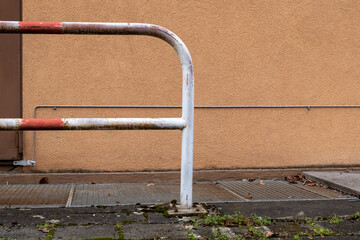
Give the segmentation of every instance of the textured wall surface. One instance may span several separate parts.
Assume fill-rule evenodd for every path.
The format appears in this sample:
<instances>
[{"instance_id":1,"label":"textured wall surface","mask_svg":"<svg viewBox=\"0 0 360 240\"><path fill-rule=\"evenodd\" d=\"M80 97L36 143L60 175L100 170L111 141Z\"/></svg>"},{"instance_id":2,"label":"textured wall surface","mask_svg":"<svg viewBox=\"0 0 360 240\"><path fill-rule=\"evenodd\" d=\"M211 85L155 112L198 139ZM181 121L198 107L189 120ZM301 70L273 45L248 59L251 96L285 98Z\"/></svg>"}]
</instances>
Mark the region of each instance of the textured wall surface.
<instances>
[{"instance_id":1,"label":"textured wall surface","mask_svg":"<svg viewBox=\"0 0 360 240\"><path fill-rule=\"evenodd\" d=\"M360 104L359 92L360 88L360 1L342 1L312 0L294 1L287 0L271 1L249 0L210 1L112 0L23 0L23 21L141 22L161 25L176 33L187 45L193 58L195 69L195 106L228 105L305 105ZM34 106L50 104L83 105L181 105L181 67L175 51L162 40L141 36L102 36L26 35L23 40L23 117L32 117ZM195 119L195 146L194 165L196 169L229 168L247 168L354 165L360 165L360 109L241 109L197 109ZM181 131L79 131L75 132L38 132L36 140L36 156L37 166L27 171L90 170L94 171L155 170L180 169ZM102 110L40 109L37 117L176 117L181 115L180 110L158 109L132 110L126 109ZM24 139L25 159L30 159L32 150L32 133L27 132Z\"/></svg>"}]
</instances>

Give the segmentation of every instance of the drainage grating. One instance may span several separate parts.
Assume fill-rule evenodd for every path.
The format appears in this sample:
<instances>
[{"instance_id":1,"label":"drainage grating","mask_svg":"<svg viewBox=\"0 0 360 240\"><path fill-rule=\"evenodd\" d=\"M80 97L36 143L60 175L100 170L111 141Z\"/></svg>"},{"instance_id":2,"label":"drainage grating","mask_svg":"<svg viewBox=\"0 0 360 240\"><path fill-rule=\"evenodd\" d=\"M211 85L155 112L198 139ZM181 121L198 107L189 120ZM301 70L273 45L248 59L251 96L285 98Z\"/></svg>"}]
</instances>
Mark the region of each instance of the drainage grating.
<instances>
[{"instance_id":1,"label":"drainage grating","mask_svg":"<svg viewBox=\"0 0 360 240\"><path fill-rule=\"evenodd\" d=\"M105 206L137 204L135 203L150 204L165 203L175 199L179 200L180 187L179 183L158 183L154 184L140 183L112 183L110 184L50 184L42 185L36 184L20 185L0 185L0 207L31 207L35 208L44 207L66 207ZM217 184L210 182L199 182L194 184L193 191L193 201L201 203L235 202L252 201L276 201L309 200L324 200L335 199L354 198L332 190L316 187L311 187L300 184L290 184L284 181L278 180L262 180L262 185L258 180L251 182L245 181L222 181Z\"/></svg>"},{"instance_id":2,"label":"drainage grating","mask_svg":"<svg viewBox=\"0 0 360 240\"><path fill-rule=\"evenodd\" d=\"M340 192L336 190L327 189L316 186L311 187L311 186L301 184L297 184L293 186L295 186L311 192L315 192L315 193L319 194L328 198L335 199L344 199L348 198L355 199L357 198L349 195L345 195Z\"/></svg>"},{"instance_id":3,"label":"drainage grating","mask_svg":"<svg viewBox=\"0 0 360 240\"><path fill-rule=\"evenodd\" d=\"M146 184L140 183L122 183L118 184L97 184L91 185L85 184L77 185L75 190L73 199L72 203L72 207L81 206L88 206L128 204L142 203L146 203L167 202L171 199L177 198L178 193L170 186L166 185L162 185L146 186Z\"/></svg>"},{"instance_id":4,"label":"drainage grating","mask_svg":"<svg viewBox=\"0 0 360 240\"><path fill-rule=\"evenodd\" d=\"M65 206L70 189L71 184L48 184L44 185L32 184L26 185L0 185L0 207L25 207L29 206L34 207L63 207Z\"/></svg>"},{"instance_id":5,"label":"drainage grating","mask_svg":"<svg viewBox=\"0 0 360 240\"><path fill-rule=\"evenodd\" d=\"M96 184L92 185L84 184L78 185L77 184L72 203L72 207L80 206L117 205L122 205L139 203L148 204L165 203L175 199L179 200L179 192L180 188L179 184L173 183L150 184L142 183L116 183L114 184ZM194 184L194 202L215 202L236 201L240 201L237 197L222 188L218 188L215 184L209 183L201 183L199 184Z\"/></svg>"},{"instance_id":6,"label":"drainage grating","mask_svg":"<svg viewBox=\"0 0 360 240\"><path fill-rule=\"evenodd\" d=\"M328 199L335 199L342 195L338 193L334 194L331 190L323 189L317 187L309 188L300 184L290 184L286 182L278 180L262 180L263 185L257 180L252 182L244 181L224 181L220 182L220 186L249 201L256 201L263 200L261 201L272 200L305 200Z\"/></svg>"},{"instance_id":7,"label":"drainage grating","mask_svg":"<svg viewBox=\"0 0 360 240\"><path fill-rule=\"evenodd\" d=\"M240 198L226 190L220 187L219 188L219 184L210 183L206 182L208 183L200 183L194 184L194 202L206 203L227 202L232 202L236 201L237 202L241 201L240 202L244 201L244 200Z\"/></svg>"}]
</instances>

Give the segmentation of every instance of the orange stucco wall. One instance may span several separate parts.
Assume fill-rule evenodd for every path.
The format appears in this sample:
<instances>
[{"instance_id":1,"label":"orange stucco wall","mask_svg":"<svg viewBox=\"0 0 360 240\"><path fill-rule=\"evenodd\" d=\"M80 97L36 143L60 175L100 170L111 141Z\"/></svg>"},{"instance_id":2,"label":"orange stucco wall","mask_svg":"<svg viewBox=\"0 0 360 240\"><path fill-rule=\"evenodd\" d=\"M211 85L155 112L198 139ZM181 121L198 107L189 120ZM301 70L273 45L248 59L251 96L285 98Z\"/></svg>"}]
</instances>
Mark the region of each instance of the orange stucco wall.
<instances>
[{"instance_id":1,"label":"orange stucco wall","mask_svg":"<svg viewBox=\"0 0 360 240\"><path fill-rule=\"evenodd\" d=\"M195 69L195 106L275 105L323 105L360 104L360 5L359 1L341 1L313 0L295 1L286 0L272 1L248 0L211 1L111 0L23 0L23 21L140 22L161 25L176 33L187 45L193 58ZM106 36L26 35L23 39L23 117L32 117L35 105L181 105L181 67L175 51L166 43L158 39L141 36ZM360 165L360 109L240 109L196 109L195 128L194 165L196 169L231 168L247 168ZM120 171L163 170L180 169L180 155L181 133L177 131L79 131L75 132L39 132L36 137L36 166L26 171L61 171L65 170ZM176 117L182 115L177 109L81 109L39 109L37 117ZM27 132L24 137L25 159L30 159L32 152L32 133Z\"/></svg>"}]
</instances>

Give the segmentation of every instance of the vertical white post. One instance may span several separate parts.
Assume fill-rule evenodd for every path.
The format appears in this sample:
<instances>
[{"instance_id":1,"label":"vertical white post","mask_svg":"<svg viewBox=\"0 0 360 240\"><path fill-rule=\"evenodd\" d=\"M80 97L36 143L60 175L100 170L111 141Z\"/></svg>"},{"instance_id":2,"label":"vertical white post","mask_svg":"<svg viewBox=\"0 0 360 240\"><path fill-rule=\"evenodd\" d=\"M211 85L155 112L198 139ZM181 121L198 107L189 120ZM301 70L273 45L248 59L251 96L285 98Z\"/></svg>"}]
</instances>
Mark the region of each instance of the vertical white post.
<instances>
[{"instance_id":1,"label":"vertical white post","mask_svg":"<svg viewBox=\"0 0 360 240\"><path fill-rule=\"evenodd\" d=\"M186 127L182 131L182 142L181 165L181 179L180 202L180 209L189 209L192 207L193 169L193 156L194 122L194 79L192 65L185 69L183 68L183 96L182 111L183 117L187 123Z\"/></svg>"}]
</instances>

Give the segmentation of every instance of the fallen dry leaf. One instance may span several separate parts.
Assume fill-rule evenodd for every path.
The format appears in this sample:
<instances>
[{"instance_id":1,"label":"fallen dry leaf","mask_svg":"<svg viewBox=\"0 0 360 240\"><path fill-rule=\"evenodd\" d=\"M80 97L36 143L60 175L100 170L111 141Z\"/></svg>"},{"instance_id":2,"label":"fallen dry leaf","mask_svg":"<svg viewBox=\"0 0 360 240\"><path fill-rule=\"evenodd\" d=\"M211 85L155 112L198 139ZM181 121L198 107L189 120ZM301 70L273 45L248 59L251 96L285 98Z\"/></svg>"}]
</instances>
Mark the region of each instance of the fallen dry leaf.
<instances>
[{"instance_id":1,"label":"fallen dry leaf","mask_svg":"<svg viewBox=\"0 0 360 240\"><path fill-rule=\"evenodd\" d=\"M314 182L307 183L309 184L307 185L312 187L316 185L316 183L315 182Z\"/></svg>"},{"instance_id":2,"label":"fallen dry leaf","mask_svg":"<svg viewBox=\"0 0 360 240\"><path fill-rule=\"evenodd\" d=\"M284 177L284 179L288 182L292 184L296 184L296 178L293 176L287 176L289 177Z\"/></svg>"},{"instance_id":3,"label":"fallen dry leaf","mask_svg":"<svg viewBox=\"0 0 360 240\"><path fill-rule=\"evenodd\" d=\"M270 231L266 231L265 236L266 234L266 238L270 237L274 235L274 233Z\"/></svg>"},{"instance_id":4,"label":"fallen dry leaf","mask_svg":"<svg viewBox=\"0 0 360 240\"><path fill-rule=\"evenodd\" d=\"M247 179L250 183L251 182L255 181L255 178L249 178Z\"/></svg>"},{"instance_id":5,"label":"fallen dry leaf","mask_svg":"<svg viewBox=\"0 0 360 240\"><path fill-rule=\"evenodd\" d=\"M302 182L304 186L305 185L310 182L313 182L308 180L300 173L294 176L290 176L284 177L285 180L292 184L296 184L298 182Z\"/></svg>"},{"instance_id":6,"label":"fallen dry leaf","mask_svg":"<svg viewBox=\"0 0 360 240\"><path fill-rule=\"evenodd\" d=\"M156 184L150 183L145 186L154 186Z\"/></svg>"},{"instance_id":7,"label":"fallen dry leaf","mask_svg":"<svg viewBox=\"0 0 360 240\"><path fill-rule=\"evenodd\" d=\"M250 193L248 193L247 197L248 199L252 199L252 197Z\"/></svg>"},{"instance_id":8,"label":"fallen dry leaf","mask_svg":"<svg viewBox=\"0 0 360 240\"><path fill-rule=\"evenodd\" d=\"M51 230L47 228L44 228L40 230L45 233L49 233L50 231Z\"/></svg>"},{"instance_id":9,"label":"fallen dry leaf","mask_svg":"<svg viewBox=\"0 0 360 240\"><path fill-rule=\"evenodd\" d=\"M49 181L48 177L44 177L40 179L39 184L48 184L49 182Z\"/></svg>"},{"instance_id":10,"label":"fallen dry leaf","mask_svg":"<svg viewBox=\"0 0 360 240\"><path fill-rule=\"evenodd\" d=\"M234 226L234 224L232 223L234 219L232 218L228 218L227 220L226 218L224 225L227 226Z\"/></svg>"},{"instance_id":11,"label":"fallen dry leaf","mask_svg":"<svg viewBox=\"0 0 360 240\"><path fill-rule=\"evenodd\" d=\"M113 194L109 193L108 192L108 196L111 197L113 196Z\"/></svg>"},{"instance_id":12,"label":"fallen dry leaf","mask_svg":"<svg viewBox=\"0 0 360 240\"><path fill-rule=\"evenodd\" d=\"M263 180L260 179L259 182L260 185L265 185L263 181Z\"/></svg>"}]
</instances>

